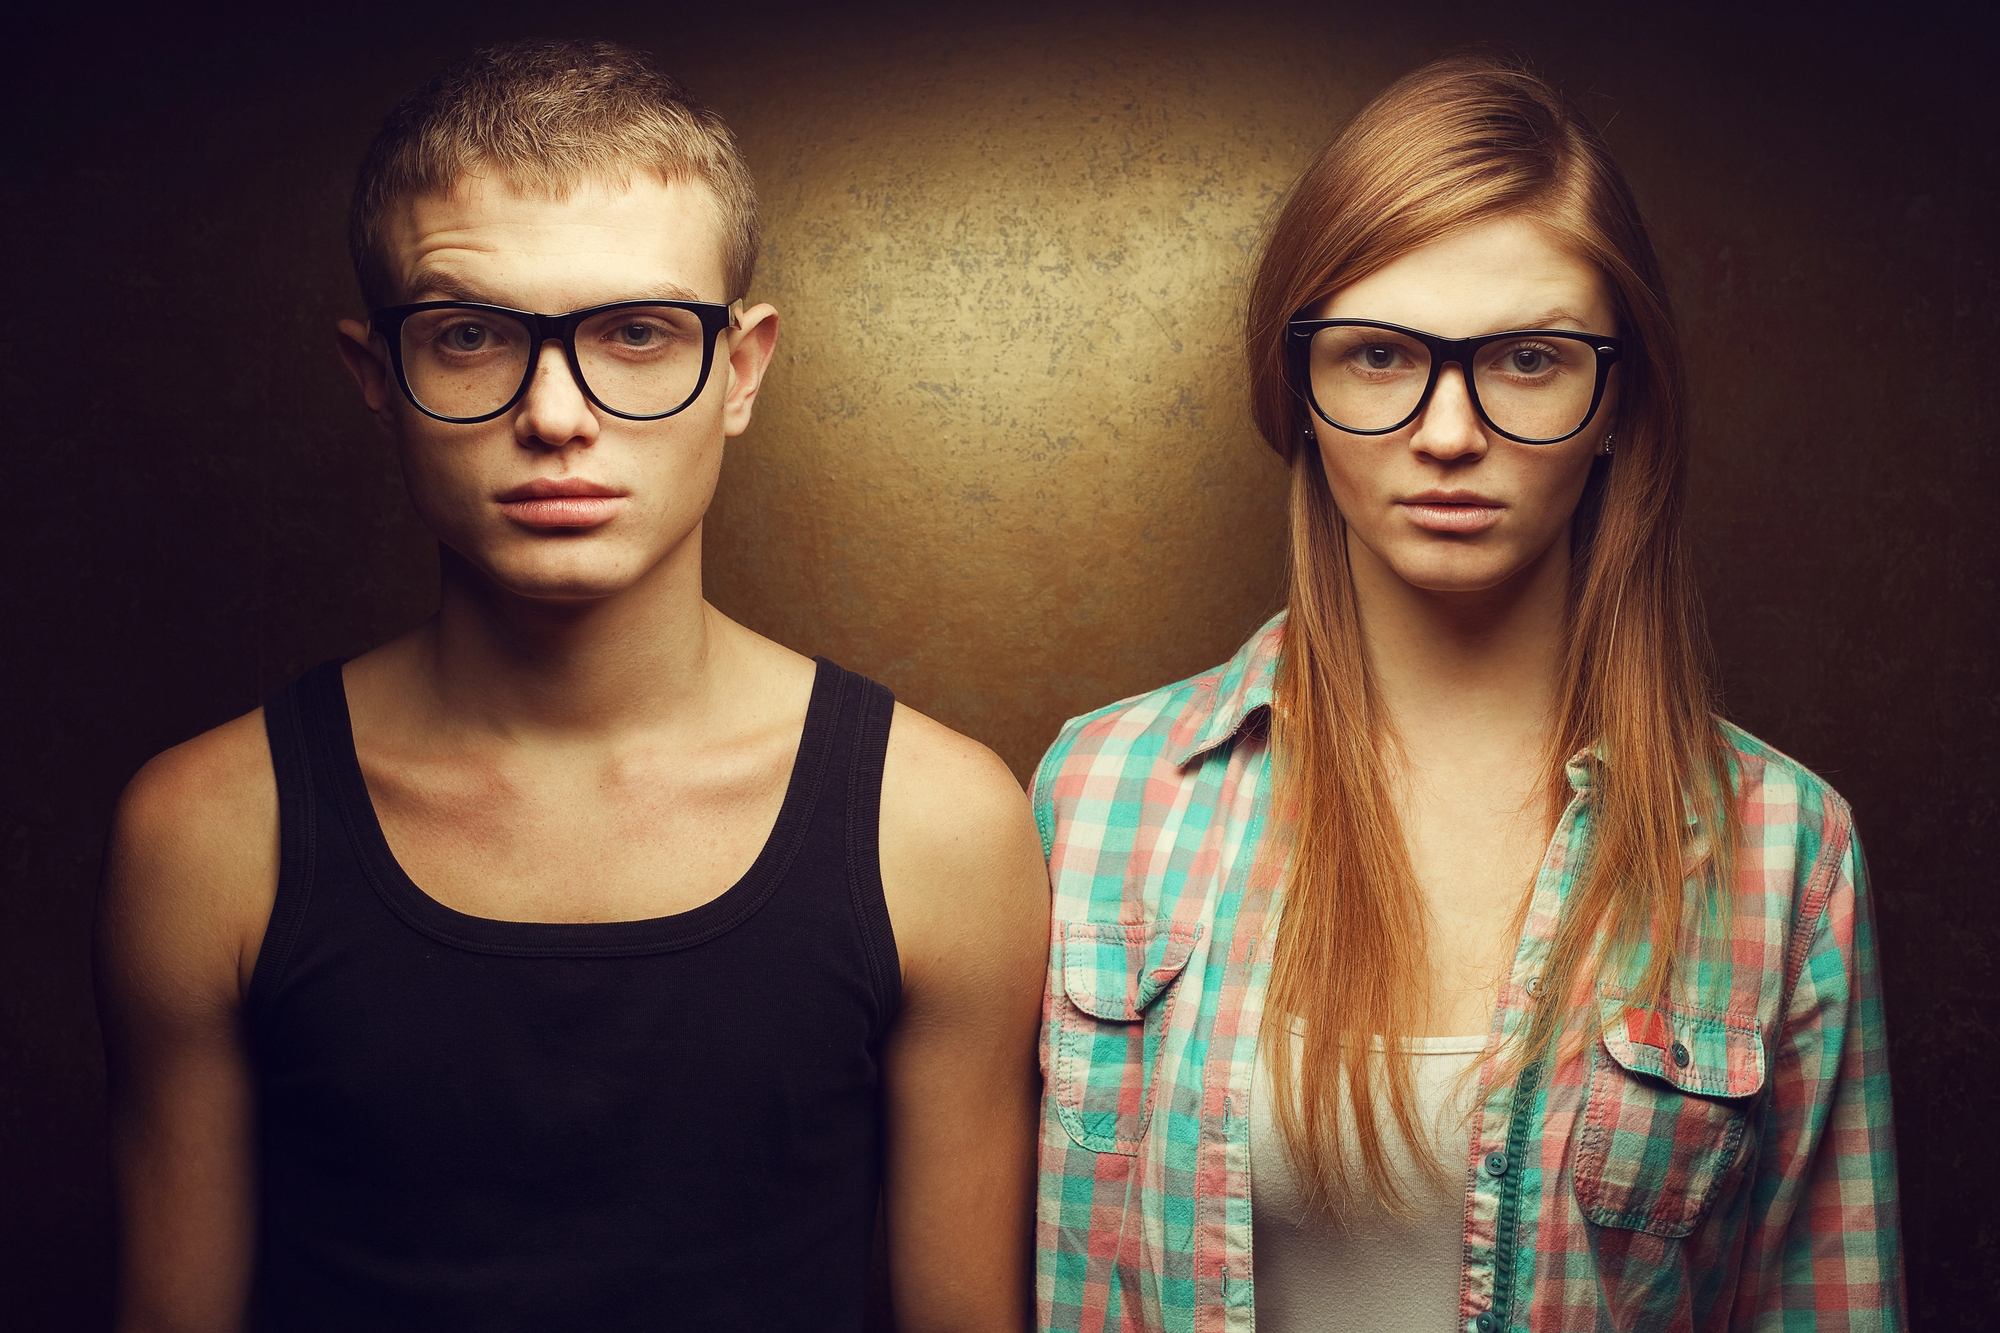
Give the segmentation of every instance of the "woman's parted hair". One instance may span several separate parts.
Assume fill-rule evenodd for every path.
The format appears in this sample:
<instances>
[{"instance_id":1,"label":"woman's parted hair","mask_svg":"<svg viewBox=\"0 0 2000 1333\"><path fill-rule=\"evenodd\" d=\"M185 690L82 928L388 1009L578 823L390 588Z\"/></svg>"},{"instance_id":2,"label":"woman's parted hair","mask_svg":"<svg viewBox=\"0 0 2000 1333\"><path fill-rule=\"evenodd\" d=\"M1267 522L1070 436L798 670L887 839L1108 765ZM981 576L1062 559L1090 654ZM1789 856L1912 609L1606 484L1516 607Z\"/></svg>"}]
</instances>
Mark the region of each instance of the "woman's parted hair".
<instances>
[{"instance_id":1,"label":"woman's parted hair","mask_svg":"<svg viewBox=\"0 0 2000 1333\"><path fill-rule=\"evenodd\" d=\"M1394 1208L1406 1197L1385 1154L1379 1103L1409 1144L1422 1144L1408 1059L1371 1057L1370 1050L1399 1051L1425 1015L1428 918L1406 851L1380 746L1388 736L1366 669L1342 518L1334 504L1286 349L1287 320L1399 257L1469 225L1506 216L1531 219L1604 277L1626 349L1617 370L1616 455L1597 460L1572 523L1569 622L1547 778L1551 812L1567 801L1566 759L1591 746L1602 759L1592 792L1595 851L1566 904L1540 978L1532 1023L1511 1067L1549 1058L1603 985L1644 1004L1664 1000L1673 982L1674 938L1685 904L1703 910L1735 831L1708 646L1681 534L1685 449L1679 343L1655 254L1633 196L1596 129L1551 86L1521 66L1463 55L1431 63L1396 82L1359 113L1298 179L1266 242L1249 295L1246 328L1253 414L1264 439L1291 466L1289 614L1276 694L1277 837L1289 868L1262 1034L1283 1051L1297 1022L1305 1029L1301 1064L1272 1060L1280 1123L1309 1201L1338 1213L1365 1182ZM1715 851L1704 874L1686 878L1689 820ZM1418 1150L1434 1180L1442 1166Z\"/></svg>"},{"instance_id":2,"label":"woman's parted hair","mask_svg":"<svg viewBox=\"0 0 2000 1333\"><path fill-rule=\"evenodd\" d=\"M589 179L621 179L633 169L650 170L665 182L692 181L708 186L716 203L728 300L746 294L754 269L761 239L754 183L726 124L644 54L606 41L532 40L485 48L443 70L401 100L385 121L362 160L349 211L349 251L366 304L371 309L403 299L385 262L382 233L391 208L410 196L448 191L465 175L487 167L523 189L560 199Z\"/></svg>"}]
</instances>

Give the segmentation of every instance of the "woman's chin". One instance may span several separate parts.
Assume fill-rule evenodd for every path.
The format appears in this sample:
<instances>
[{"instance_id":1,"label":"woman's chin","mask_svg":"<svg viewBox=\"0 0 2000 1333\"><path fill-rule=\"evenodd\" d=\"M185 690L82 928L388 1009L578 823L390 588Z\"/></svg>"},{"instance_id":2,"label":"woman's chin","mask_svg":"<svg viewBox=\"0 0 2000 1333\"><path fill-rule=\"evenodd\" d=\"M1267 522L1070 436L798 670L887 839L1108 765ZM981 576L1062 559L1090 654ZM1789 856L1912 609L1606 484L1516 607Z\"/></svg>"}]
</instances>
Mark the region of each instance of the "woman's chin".
<instances>
[{"instance_id":1,"label":"woman's chin","mask_svg":"<svg viewBox=\"0 0 2000 1333\"><path fill-rule=\"evenodd\" d=\"M1536 561L1509 551L1460 549L1415 553L1388 562L1390 571L1405 584L1418 591L1443 596L1474 596L1511 586L1527 575Z\"/></svg>"},{"instance_id":2,"label":"woman's chin","mask_svg":"<svg viewBox=\"0 0 2000 1333\"><path fill-rule=\"evenodd\" d=\"M1357 579L1364 584L1386 577L1417 591L1444 596L1473 596L1508 588L1535 577L1559 545L1560 530L1536 548L1513 538L1493 539L1501 534L1488 534L1476 539L1440 538L1430 534L1394 534L1390 540L1371 542L1364 533L1350 529L1359 540L1349 546Z\"/></svg>"}]
</instances>

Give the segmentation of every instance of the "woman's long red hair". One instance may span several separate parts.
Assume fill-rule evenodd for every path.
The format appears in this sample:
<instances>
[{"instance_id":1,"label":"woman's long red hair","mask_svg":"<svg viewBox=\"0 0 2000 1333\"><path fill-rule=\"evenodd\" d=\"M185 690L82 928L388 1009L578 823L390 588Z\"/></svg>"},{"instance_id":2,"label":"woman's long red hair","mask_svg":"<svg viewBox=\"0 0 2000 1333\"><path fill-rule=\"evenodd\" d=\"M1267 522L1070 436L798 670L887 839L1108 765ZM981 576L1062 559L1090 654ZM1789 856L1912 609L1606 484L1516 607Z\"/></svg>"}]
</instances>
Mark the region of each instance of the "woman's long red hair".
<instances>
[{"instance_id":1,"label":"woman's long red hair","mask_svg":"<svg viewBox=\"0 0 2000 1333\"><path fill-rule=\"evenodd\" d=\"M1443 1179L1418 1122L1409 1060L1370 1051L1399 1052L1426 1017L1428 923L1380 750L1386 728L1366 667L1345 536L1285 355L1286 320L1403 255L1475 222L1506 216L1530 217L1604 276L1623 335L1614 457L1598 460L1571 526L1572 577L1547 789L1551 818L1567 800L1566 759L1591 746L1605 759L1592 792L1594 849L1562 912L1526 1039L1510 1058L1512 1070L1553 1053L1563 1033L1591 1032L1597 984L1644 960L1629 994L1640 1004L1664 999L1674 980L1673 938L1689 896L1716 882L1714 870L1688 878L1689 819L1706 845L1726 850L1735 832L1707 642L1682 535L1685 452L1680 351L1656 257L1634 199L1596 130L1549 85L1521 68L1479 57L1450 57L1405 76L1370 103L1299 178L1264 248L1250 294L1246 327L1253 410L1262 436L1291 466L1289 614L1275 697L1276 850L1290 857L1262 1035L1276 1051L1290 1050L1289 1025L1303 1022L1302 1060L1271 1059L1280 1126L1308 1200L1338 1215L1362 1187L1395 1209L1408 1197L1384 1150L1390 1122L1434 1179Z\"/></svg>"}]
</instances>

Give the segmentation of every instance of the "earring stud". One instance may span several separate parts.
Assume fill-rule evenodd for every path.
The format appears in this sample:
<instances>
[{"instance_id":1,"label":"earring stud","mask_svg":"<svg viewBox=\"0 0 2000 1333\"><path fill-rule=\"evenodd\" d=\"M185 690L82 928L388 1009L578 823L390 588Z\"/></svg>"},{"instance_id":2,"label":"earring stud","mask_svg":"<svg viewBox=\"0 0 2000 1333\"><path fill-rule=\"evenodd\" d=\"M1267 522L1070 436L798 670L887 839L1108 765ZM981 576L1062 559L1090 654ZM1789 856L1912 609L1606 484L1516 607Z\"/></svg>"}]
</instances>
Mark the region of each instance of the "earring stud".
<instances>
[{"instance_id":1,"label":"earring stud","mask_svg":"<svg viewBox=\"0 0 2000 1333\"><path fill-rule=\"evenodd\" d=\"M1607 457L1613 453L1613 445L1615 438L1615 431L1608 433L1599 452Z\"/></svg>"}]
</instances>

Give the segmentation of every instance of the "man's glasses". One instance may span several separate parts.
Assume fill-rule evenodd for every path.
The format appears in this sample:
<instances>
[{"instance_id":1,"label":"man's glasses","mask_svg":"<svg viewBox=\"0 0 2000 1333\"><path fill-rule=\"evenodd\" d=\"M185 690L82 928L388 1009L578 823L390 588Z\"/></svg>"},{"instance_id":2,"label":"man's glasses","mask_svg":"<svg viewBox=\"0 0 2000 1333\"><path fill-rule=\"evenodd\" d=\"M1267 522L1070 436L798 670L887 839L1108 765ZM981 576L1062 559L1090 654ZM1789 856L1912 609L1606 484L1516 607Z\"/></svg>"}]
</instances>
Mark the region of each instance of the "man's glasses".
<instances>
[{"instance_id":1,"label":"man's glasses","mask_svg":"<svg viewBox=\"0 0 2000 1333\"><path fill-rule=\"evenodd\" d=\"M1445 364L1460 366L1474 411L1493 429L1510 440L1528 444L1554 444L1580 433L1600 405L1611 367L1621 359L1621 339L1562 330L1520 330L1453 340L1399 326L1362 320L1294 318L1287 325L1294 385L1302 385L1314 412L1329 425L1356 435L1388 434L1410 424L1428 405Z\"/></svg>"},{"instance_id":2,"label":"man's glasses","mask_svg":"<svg viewBox=\"0 0 2000 1333\"><path fill-rule=\"evenodd\" d=\"M370 313L371 329L385 338L401 389L420 411L445 422L467 424L491 420L512 408L527 391L543 346L550 341L560 342L577 384L592 403L615 416L632 420L660 419L682 411L700 395L710 374L717 335L735 323L735 305L691 301L637 300L610 303L559 315L547 315L470 302L434 301L377 309Z\"/></svg>"}]
</instances>

